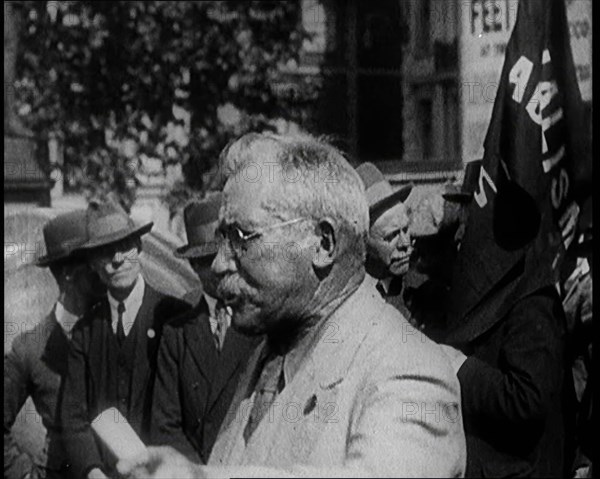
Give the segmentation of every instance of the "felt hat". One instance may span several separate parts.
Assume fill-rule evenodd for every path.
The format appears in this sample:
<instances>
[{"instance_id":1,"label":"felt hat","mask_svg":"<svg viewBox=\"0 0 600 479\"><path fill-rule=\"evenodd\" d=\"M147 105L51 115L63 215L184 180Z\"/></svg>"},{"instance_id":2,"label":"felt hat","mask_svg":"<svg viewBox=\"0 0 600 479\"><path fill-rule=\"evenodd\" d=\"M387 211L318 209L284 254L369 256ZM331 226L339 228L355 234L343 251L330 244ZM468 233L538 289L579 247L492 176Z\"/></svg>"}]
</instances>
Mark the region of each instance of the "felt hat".
<instances>
[{"instance_id":1,"label":"felt hat","mask_svg":"<svg viewBox=\"0 0 600 479\"><path fill-rule=\"evenodd\" d=\"M481 168L482 160L476 160L467 163L463 177L462 183L460 185L450 184L446 186L446 191L441 195L448 201L459 203L468 203L472 200L477 184Z\"/></svg>"},{"instance_id":2,"label":"felt hat","mask_svg":"<svg viewBox=\"0 0 600 479\"><path fill-rule=\"evenodd\" d=\"M50 220L43 228L43 233L46 250L46 254L42 256L35 261L36 265L42 267L50 265L50 264L67 258L73 254L79 247L87 241L86 220L86 211L82 209L62 214Z\"/></svg>"},{"instance_id":3,"label":"felt hat","mask_svg":"<svg viewBox=\"0 0 600 479\"><path fill-rule=\"evenodd\" d=\"M184 222L188 244L176 249L174 253L176 257L183 258L199 258L213 256L217 253L217 247L215 239L215 232L218 222L218 217L222 199L222 193L215 193L201 201L193 202L187 205L184 210Z\"/></svg>"},{"instance_id":4,"label":"felt hat","mask_svg":"<svg viewBox=\"0 0 600 479\"><path fill-rule=\"evenodd\" d=\"M86 225L88 240L80 247L87 250L114 243L133 236L140 237L150 231L153 225L153 222L142 225L136 224L130 216L125 212L121 206L114 201L110 200L105 202L91 201L86 212Z\"/></svg>"},{"instance_id":5,"label":"felt hat","mask_svg":"<svg viewBox=\"0 0 600 479\"><path fill-rule=\"evenodd\" d=\"M397 204L405 201L414 187L412 183L404 186L397 190L392 187L383 174L373 163L365 162L358 166L356 170L363 182L365 189L365 193L369 208L370 223L371 225L385 212Z\"/></svg>"}]
</instances>

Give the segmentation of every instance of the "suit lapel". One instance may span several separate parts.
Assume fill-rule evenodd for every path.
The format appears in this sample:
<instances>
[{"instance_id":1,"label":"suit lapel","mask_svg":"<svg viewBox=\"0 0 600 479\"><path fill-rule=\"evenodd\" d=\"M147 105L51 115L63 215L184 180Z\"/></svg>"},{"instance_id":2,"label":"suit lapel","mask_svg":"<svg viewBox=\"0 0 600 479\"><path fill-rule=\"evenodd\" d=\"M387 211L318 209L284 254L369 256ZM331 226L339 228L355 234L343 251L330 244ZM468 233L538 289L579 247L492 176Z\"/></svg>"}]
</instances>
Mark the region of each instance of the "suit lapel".
<instances>
[{"instance_id":1,"label":"suit lapel","mask_svg":"<svg viewBox=\"0 0 600 479\"><path fill-rule=\"evenodd\" d=\"M209 410L218 400L221 394L228 384L231 378L242 366L242 359L247 359L251 348L256 343L249 338L239 333L230 327L226 334L222 350L218 358L218 364L213 378L209 403Z\"/></svg>"},{"instance_id":2,"label":"suit lapel","mask_svg":"<svg viewBox=\"0 0 600 479\"><path fill-rule=\"evenodd\" d=\"M90 324L88 329L89 333L89 338L87 338L87 343L89 347L88 357L90 365L90 374L92 382L96 388L102 388L106 383L106 373L108 361L108 335L112 334L111 329L111 321L110 308L107 297L104 297L92 310L90 314L92 315Z\"/></svg>"},{"instance_id":3,"label":"suit lapel","mask_svg":"<svg viewBox=\"0 0 600 479\"><path fill-rule=\"evenodd\" d=\"M217 362L217 353L210 328L208 306L203 296L199 303L193 311L193 320L188 322L184 327L184 338L188 350L202 375L204 375L211 384L215 373L214 372Z\"/></svg>"},{"instance_id":4,"label":"suit lapel","mask_svg":"<svg viewBox=\"0 0 600 479\"><path fill-rule=\"evenodd\" d=\"M250 439L244 455L244 463L261 463L272 464L281 462L281 458L276 456L282 448L274 446L288 443L290 447L284 449L289 450L293 461L300 461L309 456L320 428L313 425L326 421L332 412L327 407L338 404L337 395L361 345L384 308L388 307L373 287L367 287L364 283L322 326L322 330L315 339L316 346L308 355L289 385L285 387L276 401L282 406L294 404L296 409L291 412L275 411L274 420L261 422ZM290 413L302 415L298 421L289 421ZM313 420L316 413L319 421Z\"/></svg>"},{"instance_id":5,"label":"suit lapel","mask_svg":"<svg viewBox=\"0 0 600 479\"><path fill-rule=\"evenodd\" d=\"M41 358L48 368L60 375L64 375L67 371L68 353L68 340L64 332L56 319L54 312L52 312L46 319L46 324L50 331Z\"/></svg>"},{"instance_id":6,"label":"suit lapel","mask_svg":"<svg viewBox=\"0 0 600 479\"><path fill-rule=\"evenodd\" d=\"M260 372L258 368L264 358L267 350L265 339L258 346L250 357L244 370L241 375L227 414L222 424L213 450L209 459L209 463L225 465L236 464L238 461L237 456L243 453L243 432L250 412L250 408L246 407L249 403L251 393L254 385Z\"/></svg>"},{"instance_id":7,"label":"suit lapel","mask_svg":"<svg viewBox=\"0 0 600 479\"><path fill-rule=\"evenodd\" d=\"M152 362L156 356L156 350L159 340L158 330L160 326L154 323L161 318L155 318L155 309L159 301L163 299L163 295L152 288L146 282L142 303L135 319L134 326L137 330L137 336L135 356L133 367L132 377L131 404L135 407L140 399L144 399L152 368L151 360Z\"/></svg>"}]
</instances>

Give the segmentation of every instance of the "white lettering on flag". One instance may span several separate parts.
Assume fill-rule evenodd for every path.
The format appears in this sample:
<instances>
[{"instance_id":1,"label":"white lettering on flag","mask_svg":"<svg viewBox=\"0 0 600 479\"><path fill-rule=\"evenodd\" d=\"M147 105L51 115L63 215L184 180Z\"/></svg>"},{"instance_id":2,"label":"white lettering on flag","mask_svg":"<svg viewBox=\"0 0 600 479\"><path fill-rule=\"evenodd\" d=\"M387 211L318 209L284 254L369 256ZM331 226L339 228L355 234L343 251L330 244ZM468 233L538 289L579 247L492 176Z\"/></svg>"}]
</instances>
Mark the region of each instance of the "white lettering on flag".
<instances>
[{"instance_id":1,"label":"white lettering on flag","mask_svg":"<svg viewBox=\"0 0 600 479\"><path fill-rule=\"evenodd\" d=\"M483 183L484 178L495 194L497 191L497 189L491 178L483 166L480 169L479 181L478 186L478 191L474 193L474 198L481 209L487 204L487 199Z\"/></svg>"},{"instance_id":2,"label":"white lettering on flag","mask_svg":"<svg viewBox=\"0 0 600 479\"><path fill-rule=\"evenodd\" d=\"M521 103L526 87L533 69L533 63L528 58L521 56L510 70L509 75L509 83L515 85L512 97L512 99L518 103Z\"/></svg>"},{"instance_id":3,"label":"white lettering on flag","mask_svg":"<svg viewBox=\"0 0 600 479\"><path fill-rule=\"evenodd\" d=\"M553 167L564 157L565 153L565 148L563 144L558 151L551 157L543 161L542 164L544 173L547 173L552 170Z\"/></svg>"}]
</instances>

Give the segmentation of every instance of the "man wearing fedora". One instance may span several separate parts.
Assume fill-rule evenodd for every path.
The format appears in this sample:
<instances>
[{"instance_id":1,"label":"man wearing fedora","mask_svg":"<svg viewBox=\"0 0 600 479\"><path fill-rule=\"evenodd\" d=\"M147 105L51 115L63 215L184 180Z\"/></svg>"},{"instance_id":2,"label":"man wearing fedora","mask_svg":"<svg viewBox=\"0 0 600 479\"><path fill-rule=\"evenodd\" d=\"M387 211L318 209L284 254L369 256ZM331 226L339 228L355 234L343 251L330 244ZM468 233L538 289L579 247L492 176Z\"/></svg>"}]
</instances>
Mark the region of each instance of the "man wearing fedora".
<instances>
[{"instance_id":1,"label":"man wearing fedora","mask_svg":"<svg viewBox=\"0 0 600 479\"><path fill-rule=\"evenodd\" d=\"M378 168L372 163L364 162L355 169L363 181L369 209L370 226L367 247L366 271L375 280L376 288L387 302L395 307L408 319L410 316L403 299L403 277L408 272L410 255L412 250L409 232L409 217L407 209L404 203L412 190L413 184L406 185L395 191Z\"/></svg>"},{"instance_id":2,"label":"man wearing fedora","mask_svg":"<svg viewBox=\"0 0 600 479\"><path fill-rule=\"evenodd\" d=\"M418 200L413 206L411 213L411 222L409 230L413 243L413 252L404 295L404 299L410 312L413 323L433 340L438 341L445 335L445 317L453 264L465 230L469 205L472 200L478 177L481 161L477 160L467 164L461 184L449 183L429 192Z\"/></svg>"},{"instance_id":3,"label":"man wearing fedora","mask_svg":"<svg viewBox=\"0 0 600 479\"><path fill-rule=\"evenodd\" d=\"M58 298L51 312L31 330L21 334L14 339L10 352L4 358L4 477L8 479L37 478L60 478L69 477L69 466L61 438L62 432L58 412L61 383L66 372L68 344L73 326L98 297L103 288L97 278L75 250L86 240L85 209L59 215L44 226L43 233L47 253L36 261L36 266L49 268L58 286ZM11 434L11 429L20 410L30 396L47 432L42 460L35 460L20 449Z\"/></svg>"},{"instance_id":4,"label":"man wearing fedora","mask_svg":"<svg viewBox=\"0 0 600 479\"><path fill-rule=\"evenodd\" d=\"M116 407L127 420L143 441L148 441L153 387L156 369L156 357L163 324L167 319L184 311L187 304L154 290L144 279L139 259L142 247L141 236L151 230L153 223L137 226L120 206L113 202L90 202L86 215L87 241L81 246L92 269L97 273L107 289L107 293L84 317L73 330L73 339L69 353L68 370L61 409L65 444L75 477L86 478L106 477L113 474L114 460L94 436L90 424L98 414L111 407Z\"/></svg>"},{"instance_id":5,"label":"man wearing fedora","mask_svg":"<svg viewBox=\"0 0 600 479\"><path fill-rule=\"evenodd\" d=\"M175 255L182 258L187 258L202 283L203 292L196 292L195 309L171 321L165 326L159 351L157 376L154 394L152 420L152 443L160 445L170 445L195 462L206 463L220 427L233 397L240 373L257 341L241 334L231 328L231 310L222 303L217 294L218 280L210 268L216 254L215 233L221 201L221 193L216 193L200 202L191 203L183 210L188 244L177 249Z\"/></svg>"}]
</instances>

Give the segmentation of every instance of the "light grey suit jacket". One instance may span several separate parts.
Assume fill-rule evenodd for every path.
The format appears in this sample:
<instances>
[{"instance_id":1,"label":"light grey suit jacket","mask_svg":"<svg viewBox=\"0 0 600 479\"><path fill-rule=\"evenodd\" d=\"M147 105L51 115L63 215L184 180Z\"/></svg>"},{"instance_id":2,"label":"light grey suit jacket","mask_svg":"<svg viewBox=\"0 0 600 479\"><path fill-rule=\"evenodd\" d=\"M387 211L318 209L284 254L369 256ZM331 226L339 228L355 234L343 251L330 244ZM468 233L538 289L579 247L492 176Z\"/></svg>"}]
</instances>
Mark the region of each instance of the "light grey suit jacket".
<instances>
[{"instance_id":1,"label":"light grey suit jacket","mask_svg":"<svg viewBox=\"0 0 600 479\"><path fill-rule=\"evenodd\" d=\"M443 351L420 332L413 328L397 310L385 302L369 282L365 281L336 311L326 322L322 333L289 384L284 387L270 411L263 418L246 445L242 436L253 402L251 379L255 374L262 347L258 348L242 376L228 414L222 426L208 466L231 466L217 473L233 476L314 476L458 477L465 474L466 450L461 411L459 383Z\"/></svg>"}]
</instances>

